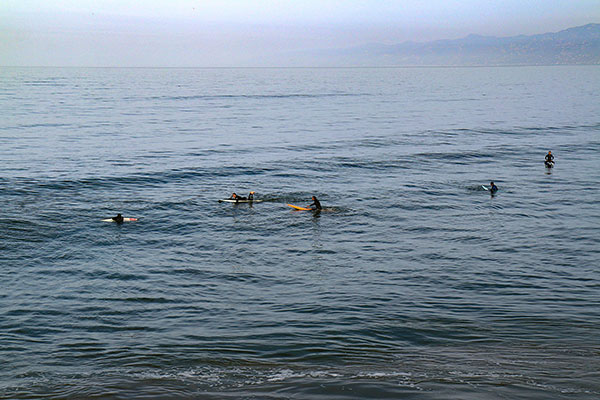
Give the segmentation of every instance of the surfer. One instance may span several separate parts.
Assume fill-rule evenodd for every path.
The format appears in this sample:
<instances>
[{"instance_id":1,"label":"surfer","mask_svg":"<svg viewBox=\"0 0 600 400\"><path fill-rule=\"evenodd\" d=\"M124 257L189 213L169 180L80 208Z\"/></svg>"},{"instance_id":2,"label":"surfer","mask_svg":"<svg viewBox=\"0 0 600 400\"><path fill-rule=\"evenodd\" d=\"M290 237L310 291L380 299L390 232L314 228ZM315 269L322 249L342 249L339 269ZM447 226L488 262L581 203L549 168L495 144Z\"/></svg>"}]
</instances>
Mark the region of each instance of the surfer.
<instances>
[{"instance_id":1,"label":"surfer","mask_svg":"<svg viewBox=\"0 0 600 400\"><path fill-rule=\"evenodd\" d=\"M545 165L548 167L552 167L554 164L554 157L551 152L552 151L548 151L547 155L545 157Z\"/></svg>"},{"instance_id":2,"label":"surfer","mask_svg":"<svg viewBox=\"0 0 600 400\"><path fill-rule=\"evenodd\" d=\"M498 191L498 187L495 185L493 181L491 183L490 181L490 186L489 190L491 194L493 194L497 192Z\"/></svg>"},{"instance_id":3,"label":"surfer","mask_svg":"<svg viewBox=\"0 0 600 400\"><path fill-rule=\"evenodd\" d=\"M242 202L249 202L249 203L253 202L255 191L250 191L248 197L238 195L234 192L228 199L224 200L219 200L219 202L226 201L234 201L235 203ZM256 200L259 201L261 200Z\"/></svg>"},{"instance_id":4,"label":"surfer","mask_svg":"<svg viewBox=\"0 0 600 400\"><path fill-rule=\"evenodd\" d=\"M235 200L236 202L242 200L246 200L246 198L238 195L234 192L229 199L230 200Z\"/></svg>"},{"instance_id":5,"label":"surfer","mask_svg":"<svg viewBox=\"0 0 600 400\"><path fill-rule=\"evenodd\" d=\"M322 208L322 207L318 199L313 195L312 197L313 203L308 206L308 208L310 208L314 210L321 210Z\"/></svg>"},{"instance_id":6,"label":"surfer","mask_svg":"<svg viewBox=\"0 0 600 400\"><path fill-rule=\"evenodd\" d=\"M112 216L112 220L116 222L117 223L123 223L124 219L120 213L118 213L117 216L113 217Z\"/></svg>"}]
</instances>

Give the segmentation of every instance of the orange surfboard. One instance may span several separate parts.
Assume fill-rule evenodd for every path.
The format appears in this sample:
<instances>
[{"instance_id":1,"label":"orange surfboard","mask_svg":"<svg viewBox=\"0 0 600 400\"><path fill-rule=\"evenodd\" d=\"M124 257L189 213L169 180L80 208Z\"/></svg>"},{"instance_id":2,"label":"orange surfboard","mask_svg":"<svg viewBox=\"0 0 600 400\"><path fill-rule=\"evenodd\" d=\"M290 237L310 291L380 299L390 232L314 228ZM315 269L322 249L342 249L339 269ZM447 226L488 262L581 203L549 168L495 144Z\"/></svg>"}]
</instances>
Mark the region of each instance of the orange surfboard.
<instances>
[{"instance_id":1,"label":"orange surfboard","mask_svg":"<svg viewBox=\"0 0 600 400\"><path fill-rule=\"evenodd\" d=\"M286 204L290 207L296 210L298 210L311 211L312 209L310 208L302 207L290 204Z\"/></svg>"}]
</instances>

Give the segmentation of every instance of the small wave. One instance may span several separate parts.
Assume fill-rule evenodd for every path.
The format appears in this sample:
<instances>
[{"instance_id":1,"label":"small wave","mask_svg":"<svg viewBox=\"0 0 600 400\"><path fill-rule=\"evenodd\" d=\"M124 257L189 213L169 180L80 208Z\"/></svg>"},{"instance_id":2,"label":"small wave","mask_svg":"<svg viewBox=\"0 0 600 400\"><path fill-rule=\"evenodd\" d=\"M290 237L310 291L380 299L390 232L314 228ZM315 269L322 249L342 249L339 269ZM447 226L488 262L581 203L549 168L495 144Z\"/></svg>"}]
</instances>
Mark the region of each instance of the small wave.
<instances>
[{"instance_id":1,"label":"small wave","mask_svg":"<svg viewBox=\"0 0 600 400\"><path fill-rule=\"evenodd\" d=\"M55 78L55 79L33 80L27 80L23 81L23 85L25 86L40 87L65 87L67 86L66 79L64 78Z\"/></svg>"},{"instance_id":2,"label":"small wave","mask_svg":"<svg viewBox=\"0 0 600 400\"><path fill-rule=\"evenodd\" d=\"M55 128L64 127L64 128L73 126L72 124L60 123L40 123L36 124L21 124L17 125L14 127L7 127L7 129L22 129L41 128Z\"/></svg>"},{"instance_id":3,"label":"small wave","mask_svg":"<svg viewBox=\"0 0 600 400\"><path fill-rule=\"evenodd\" d=\"M205 101L229 99L235 100L239 99L260 100L311 99L338 97L346 97L365 96L368 94L346 93L290 93L288 94L231 94L209 95L198 95L176 96L153 96L145 98L139 97L127 97L126 100L146 100L155 101L159 100L174 101L207 100Z\"/></svg>"},{"instance_id":4,"label":"small wave","mask_svg":"<svg viewBox=\"0 0 600 400\"><path fill-rule=\"evenodd\" d=\"M494 158L498 155L496 153L477 151L470 151L468 152L438 152L418 153L414 156L424 160L447 161L458 163L469 160L477 159L479 163L483 163Z\"/></svg>"}]
</instances>

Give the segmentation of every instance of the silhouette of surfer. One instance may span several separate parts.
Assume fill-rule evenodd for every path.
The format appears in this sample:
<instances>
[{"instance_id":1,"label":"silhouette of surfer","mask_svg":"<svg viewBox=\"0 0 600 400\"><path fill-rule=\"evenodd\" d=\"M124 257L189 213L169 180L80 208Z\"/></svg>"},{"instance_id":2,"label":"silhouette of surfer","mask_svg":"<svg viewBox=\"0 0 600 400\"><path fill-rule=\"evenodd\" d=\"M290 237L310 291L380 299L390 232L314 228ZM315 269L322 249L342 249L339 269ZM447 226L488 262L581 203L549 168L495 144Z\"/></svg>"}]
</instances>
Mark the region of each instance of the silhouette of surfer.
<instances>
[{"instance_id":1,"label":"silhouette of surfer","mask_svg":"<svg viewBox=\"0 0 600 400\"><path fill-rule=\"evenodd\" d=\"M547 155L545 157L545 165L550 168L554 166L554 157L551 152L552 151L548 151Z\"/></svg>"},{"instance_id":2,"label":"silhouette of surfer","mask_svg":"<svg viewBox=\"0 0 600 400\"><path fill-rule=\"evenodd\" d=\"M308 206L307 208L311 208L313 210L322 210L322 207L318 199L313 195L312 197L313 203Z\"/></svg>"}]
</instances>

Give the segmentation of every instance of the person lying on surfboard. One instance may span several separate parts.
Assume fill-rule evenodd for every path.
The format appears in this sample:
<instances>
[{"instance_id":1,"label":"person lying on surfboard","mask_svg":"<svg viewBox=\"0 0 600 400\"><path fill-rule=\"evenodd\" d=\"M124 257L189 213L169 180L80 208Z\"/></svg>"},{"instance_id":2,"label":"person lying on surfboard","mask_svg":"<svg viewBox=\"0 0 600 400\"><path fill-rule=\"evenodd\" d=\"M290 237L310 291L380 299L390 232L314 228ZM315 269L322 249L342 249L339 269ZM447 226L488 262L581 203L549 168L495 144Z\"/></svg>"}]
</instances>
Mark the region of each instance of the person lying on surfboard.
<instances>
[{"instance_id":1,"label":"person lying on surfboard","mask_svg":"<svg viewBox=\"0 0 600 400\"><path fill-rule=\"evenodd\" d=\"M237 195L234 191L229 199L230 200L235 200L237 201L242 200L246 200L246 198L242 196Z\"/></svg>"},{"instance_id":2,"label":"person lying on surfboard","mask_svg":"<svg viewBox=\"0 0 600 400\"><path fill-rule=\"evenodd\" d=\"M490 193L494 194L494 193L498 191L498 187L495 185L493 181L491 182L490 183L490 187L489 189Z\"/></svg>"},{"instance_id":3,"label":"person lying on surfboard","mask_svg":"<svg viewBox=\"0 0 600 400\"><path fill-rule=\"evenodd\" d=\"M228 199L230 200L234 200L238 201L243 200L248 200L252 201L255 192L253 191L251 191L248 196L249 197L240 196L235 193L232 193L232 196Z\"/></svg>"},{"instance_id":4,"label":"person lying on surfboard","mask_svg":"<svg viewBox=\"0 0 600 400\"><path fill-rule=\"evenodd\" d=\"M322 208L322 207L319 201L316 197L317 196L312 196L313 203L306 207L309 208L310 208L314 210L321 210Z\"/></svg>"},{"instance_id":5,"label":"person lying on surfboard","mask_svg":"<svg viewBox=\"0 0 600 400\"><path fill-rule=\"evenodd\" d=\"M123 223L124 219L120 213L118 213L117 216L113 217L112 216L112 220L118 223Z\"/></svg>"}]
</instances>

